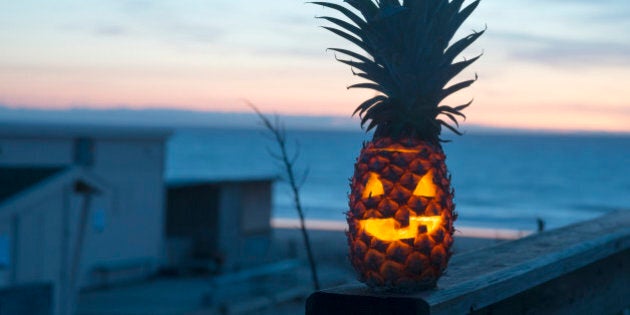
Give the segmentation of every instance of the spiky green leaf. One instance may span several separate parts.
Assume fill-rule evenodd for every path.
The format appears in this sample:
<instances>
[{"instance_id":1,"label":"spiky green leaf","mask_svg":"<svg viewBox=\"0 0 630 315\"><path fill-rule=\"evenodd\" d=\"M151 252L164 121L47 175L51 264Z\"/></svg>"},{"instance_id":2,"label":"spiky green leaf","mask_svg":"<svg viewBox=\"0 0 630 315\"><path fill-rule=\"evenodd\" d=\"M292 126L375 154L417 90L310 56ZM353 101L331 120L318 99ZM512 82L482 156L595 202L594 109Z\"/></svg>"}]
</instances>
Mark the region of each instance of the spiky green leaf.
<instances>
[{"instance_id":1,"label":"spiky green leaf","mask_svg":"<svg viewBox=\"0 0 630 315\"><path fill-rule=\"evenodd\" d=\"M356 83L358 84L354 84L347 87L348 89L357 88L370 89L386 94L388 94L388 91L381 86L381 85L373 83Z\"/></svg>"},{"instance_id":2,"label":"spiky green leaf","mask_svg":"<svg viewBox=\"0 0 630 315\"><path fill-rule=\"evenodd\" d=\"M354 36L343 31L332 27L322 26L324 28L349 41L353 43L368 53L371 53L371 48L365 44L362 40Z\"/></svg>"},{"instance_id":3,"label":"spiky green leaf","mask_svg":"<svg viewBox=\"0 0 630 315\"><path fill-rule=\"evenodd\" d=\"M443 75L441 79L441 84L446 84L470 65L479 59L482 55L482 54L479 55L471 59L466 60L449 65L448 68L443 71Z\"/></svg>"},{"instance_id":4,"label":"spiky green leaf","mask_svg":"<svg viewBox=\"0 0 630 315\"><path fill-rule=\"evenodd\" d=\"M353 116L358 113L361 115L369 108L379 102L383 101L387 99L387 97L382 95L378 95L367 100L357 107L353 113Z\"/></svg>"},{"instance_id":5,"label":"spiky green leaf","mask_svg":"<svg viewBox=\"0 0 630 315\"><path fill-rule=\"evenodd\" d=\"M443 63L441 64L449 64L460 54L468 47L480 37L486 30L481 30L483 31L476 32L465 37L459 40L449 47L444 54Z\"/></svg>"},{"instance_id":6,"label":"spiky green leaf","mask_svg":"<svg viewBox=\"0 0 630 315\"><path fill-rule=\"evenodd\" d=\"M442 100L450 95L470 86L471 85L477 80L476 76L475 79L473 79L465 81L452 85L449 87L443 90L441 95L439 99Z\"/></svg>"},{"instance_id":7,"label":"spiky green leaf","mask_svg":"<svg viewBox=\"0 0 630 315\"><path fill-rule=\"evenodd\" d=\"M346 55L357 59L365 63L374 63L374 61L365 56L362 55L349 50L337 48L328 48L328 50L330 50L341 53Z\"/></svg>"},{"instance_id":8,"label":"spiky green leaf","mask_svg":"<svg viewBox=\"0 0 630 315\"><path fill-rule=\"evenodd\" d=\"M480 55L471 59L455 62L456 58L484 33L485 29L454 41L453 36L479 5L480 0L472 0L470 4L465 6L465 0L345 0L346 6L320 1L313 2L335 10L346 18L322 17L334 26L325 28L358 46L362 51L352 51L339 48L330 49L346 56L352 60L335 58L351 67L352 73L368 81L352 85L351 88L367 88L382 93L365 101L355 109L353 115L358 113L361 118L361 125L370 130L377 128L374 137L397 136L417 137L429 140L439 140L441 127L457 133L458 119L466 117L462 112L470 103L454 107L440 104L445 98L471 85L477 79L451 83L465 69L479 59Z\"/></svg>"},{"instance_id":9,"label":"spiky green leaf","mask_svg":"<svg viewBox=\"0 0 630 315\"><path fill-rule=\"evenodd\" d=\"M364 31L363 31L358 27L347 22L333 17L323 16L321 17L315 17L317 18L326 20L336 25L349 32L355 36L363 41L364 41L366 36L365 37Z\"/></svg>"},{"instance_id":10,"label":"spiky green leaf","mask_svg":"<svg viewBox=\"0 0 630 315\"><path fill-rule=\"evenodd\" d=\"M359 27L363 29L366 28L367 24L364 20L348 9L340 5L332 3L326 2L309 2L312 4L320 5L326 7L336 10L341 13L348 18L353 22Z\"/></svg>"},{"instance_id":11,"label":"spiky green leaf","mask_svg":"<svg viewBox=\"0 0 630 315\"><path fill-rule=\"evenodd\" d=\"M347 3L353 7L361 13L368 23L378 14L379 10L375 3L370 0L343 0Z\"/></svg>"}]
</instances>

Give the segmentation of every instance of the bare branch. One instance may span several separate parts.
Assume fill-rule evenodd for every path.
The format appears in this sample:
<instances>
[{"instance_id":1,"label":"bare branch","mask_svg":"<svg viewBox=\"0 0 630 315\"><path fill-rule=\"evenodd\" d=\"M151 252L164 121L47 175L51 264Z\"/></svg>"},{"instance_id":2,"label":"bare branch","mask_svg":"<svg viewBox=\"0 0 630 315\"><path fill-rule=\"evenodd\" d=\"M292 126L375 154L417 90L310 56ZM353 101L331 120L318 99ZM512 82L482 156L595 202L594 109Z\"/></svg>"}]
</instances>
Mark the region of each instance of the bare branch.
<instances>
[{"instance_id":1,"label":"bare branch","mask_svg":"<svg viewBox=\"0 0 630 315\"><path fill-rule=\"evenodd\" d=\"M297 161L300 155L299 145L298 148L297 146L293 155L290 159L290 163L293 164Z\"/></svg>"},{"instance_id":2,"label":"bare branch","mask_svg":"<svg viewBox=\"0 0 630 315\"><path fill-rule=\"evenodd\" d=\"M274 124L254 105L251 102L245 101L247 105L253 109L256 113L277 144L280 152L277 154L270 150L268 150L271 156L283 166L284 170L284 175L290 186L294 201L294 205L298 214L300 222L301 230L308 258L311 271L314 289L318 291L320 287L317 274L317 270L307 230L305 226L304 211L301 204L299 190L306 179L307 171L301 179L299 185L295 175L294 166L299 156L299 149L294 153L293 158L289 158L289 155L286 144L286 130L278 116L274 116Z\"/></svg>"},{"instance_id":3,"label":"bare branch","mask_svg":"<svg viewBox=\"0 0 630 315\"><path fill-rule=\"evenodd\" d=\"M282 161L282 156L278 154L270 148L268 147L266 147L266 149L269 155L276 160ZM279 165L281 165L280 163Z\"/></svg>"},{"instance_id":4,"label":"bare branch","mask_svg":"<svg viewBox=\"0 0 630 315\"><path fill-rule=\"evenodd\" d=\"M306 168L303 172L301 178L299 180L298 187L301 188L303 186L307 179L310 172L310 168Z\"/></svg>"}]
</instances>

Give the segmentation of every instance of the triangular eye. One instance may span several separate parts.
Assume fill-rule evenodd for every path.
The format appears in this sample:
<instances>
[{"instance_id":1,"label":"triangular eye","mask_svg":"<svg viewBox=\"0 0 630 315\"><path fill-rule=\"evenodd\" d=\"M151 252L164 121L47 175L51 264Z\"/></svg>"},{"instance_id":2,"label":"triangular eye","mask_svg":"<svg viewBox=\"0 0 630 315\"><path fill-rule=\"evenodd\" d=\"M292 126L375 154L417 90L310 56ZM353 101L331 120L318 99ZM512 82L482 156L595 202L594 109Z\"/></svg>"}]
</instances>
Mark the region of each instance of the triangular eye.
<instances>
[{"instance_id":1,"label":"triangular eye","mask_svg":"<svg viewBox=\"0 0 630 315\"><path fill-rule=\"evenodd\" d=\"M383 185L379 178L379 174L371 172L368 174L370 175L368 181L365 186L362 196L364 199L377 196L382 195L384 194L384 190Z\"/></svg>"},{"instance_id":2,"label":"triangular eye","mask_svg":"<svg viewBox=\"0 0 630 315\"><path fill-rule=\"evenodd\" d=\"M436 197L436 187L433 180L433 171L429 170L421 179L414 190L413 195L425 197Z\"/></svg>"}]
</instances>

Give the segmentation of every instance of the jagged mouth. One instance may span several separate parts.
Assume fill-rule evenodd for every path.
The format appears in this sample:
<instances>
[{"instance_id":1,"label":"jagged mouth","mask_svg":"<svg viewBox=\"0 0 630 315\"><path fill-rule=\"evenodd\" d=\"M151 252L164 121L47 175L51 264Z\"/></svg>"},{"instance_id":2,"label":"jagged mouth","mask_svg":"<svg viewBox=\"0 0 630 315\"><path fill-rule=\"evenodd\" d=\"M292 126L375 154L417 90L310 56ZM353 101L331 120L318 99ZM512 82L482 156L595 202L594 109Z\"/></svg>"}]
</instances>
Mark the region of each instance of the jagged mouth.
<instances>
[{"instance_id":1,"label":"jagged mouth","mask_svg":"<svg viewBox=\"0 0 630 315\"><path fill-rule=\"evenodd\" d=\"M378 219L371 219L359 220L361 229L370 235L384 241L391 241L415 238L418 234L426 233L431 234L437 229L442 220L440 216L411 216L409 219L409 224L407 227L401 228L399 223L394 218Z\"/></svg>"}]
</instances>

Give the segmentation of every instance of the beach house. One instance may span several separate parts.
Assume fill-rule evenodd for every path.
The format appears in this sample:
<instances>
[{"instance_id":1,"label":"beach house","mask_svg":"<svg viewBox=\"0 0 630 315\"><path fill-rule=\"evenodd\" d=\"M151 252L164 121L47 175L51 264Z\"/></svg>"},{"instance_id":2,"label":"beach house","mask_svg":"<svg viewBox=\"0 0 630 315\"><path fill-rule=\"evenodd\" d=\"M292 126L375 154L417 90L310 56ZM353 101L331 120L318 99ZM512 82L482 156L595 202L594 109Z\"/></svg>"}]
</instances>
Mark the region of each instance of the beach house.
<instances>
[{"instance_id":1,"label":"beach house","mask_svg":"<svg viewBox=\"0 0 630 315\"><path fill-rule=\"evenodd\" d=\"M201 179L170 179L167 183L166 229L168 266L179 268L193 268L215 273L230 272L258 265L264 262L269 250L271 239L272 186L276 176L266 176L241 178L236 176Z\"/></svg>"},{"instance_id":2,"label":"beach house","mask_svg":"<svg viewBox=\"0 0 630 315\"><path fill-rule=\"evenodd\" d=\"M154 272L160 265L164 256L164 180L165 142L171 131L160 129L51 125L1 124L0 129L0 288L32 283L52 283L52 299L56 314L67 313L63 309L70 292L79 288L103 286L144 277Z\"/></svg>"}]
</instances>

